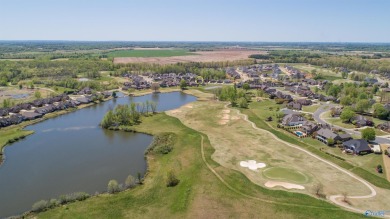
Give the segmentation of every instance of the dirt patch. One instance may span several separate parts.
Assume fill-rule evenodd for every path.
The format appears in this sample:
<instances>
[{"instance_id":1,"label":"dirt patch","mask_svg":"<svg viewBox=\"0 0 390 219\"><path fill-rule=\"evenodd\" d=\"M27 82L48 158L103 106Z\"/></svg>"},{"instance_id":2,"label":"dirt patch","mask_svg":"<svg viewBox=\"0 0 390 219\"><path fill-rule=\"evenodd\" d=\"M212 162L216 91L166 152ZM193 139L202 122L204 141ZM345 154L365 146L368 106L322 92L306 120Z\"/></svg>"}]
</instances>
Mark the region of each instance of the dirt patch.
<instances>
[{"instance_id":1,"label":"dirt patch","mask_svg":"<svg viewBox=\"0 0 390 219\"><path fill-rule=\"evenodd\" d=\"M209 62L228 61L232 61L249 59L250 55L254 54L267 53L263 51L249 50L219 50L217 51L209 51L195 52L194 55L164 57L120 57L114 58L114 64L133 63L147 63L170 64L174 64L180 62Z\"/></svg>"},{"instance_id":2,"label":"dirt patch","mask_svg":"<svg viewBox=\"0 0 390 219\"><path fill-rule=\"evenodd\" d=\"M271 188L278 186L285 187L283 188L290 189L297 189L301 190L305 189L305 187L301 185L284 182L272 181L267 181L265 184L266 187Z\"/></svg>"}]
</instances>

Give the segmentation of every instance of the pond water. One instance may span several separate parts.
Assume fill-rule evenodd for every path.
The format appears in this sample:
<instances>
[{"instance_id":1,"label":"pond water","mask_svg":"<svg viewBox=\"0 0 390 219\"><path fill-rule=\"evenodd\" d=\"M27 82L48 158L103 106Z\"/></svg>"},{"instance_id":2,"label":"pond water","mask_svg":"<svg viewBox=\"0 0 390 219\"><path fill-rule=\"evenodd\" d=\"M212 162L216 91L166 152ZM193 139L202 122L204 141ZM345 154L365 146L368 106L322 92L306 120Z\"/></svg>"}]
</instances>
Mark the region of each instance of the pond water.
<instances>
[{"instance_id":1,"label":"pond water","mask_svg":"<svg viewBox=\"0 0 390 219\"><path fill-rule=\"evenodd\" d=\"M26 93L22 94L18 94L12 95L10 96L14 99L21 99L29 97L30 94Z\"/></svg>"},{"instance_id":2,"label":"pond water","mask_svg":"<svg viewBox=\"0 0 390 219\"><path fill-rule=\"evenodd\" d=\"M92 194L106 191L108 181L114 179L123 184L129 173L136 177L137 173L145 173L147 167L144 155L145 150L152 141L152 136L139 133L116 132L102 129L98 125L105 113L119 104L127 104L131 102L143 102L150 100L158 102L158 111L164 111L177 108L185 104L196 100L196 97L179 92L154 94L137 97L127 97L119 98L98 104L27 127L30 130L35 130L34 134L5 148L5 161L0 167L0 218L19 214L31 209L32 204L43 199L57 198L61 195L82 191Z\"/></svg>"}]
</instances>

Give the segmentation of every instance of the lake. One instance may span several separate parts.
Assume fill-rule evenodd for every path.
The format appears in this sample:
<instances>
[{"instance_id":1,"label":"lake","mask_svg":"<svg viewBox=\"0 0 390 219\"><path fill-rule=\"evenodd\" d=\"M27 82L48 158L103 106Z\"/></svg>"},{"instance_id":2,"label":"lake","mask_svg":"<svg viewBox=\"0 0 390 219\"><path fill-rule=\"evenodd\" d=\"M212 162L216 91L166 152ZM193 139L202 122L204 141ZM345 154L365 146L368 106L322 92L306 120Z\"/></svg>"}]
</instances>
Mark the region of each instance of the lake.
<instances>
[{"instance_id":1,"label":"lake","mask_svg":"<svg viewBox=\"0 0 390 219\"><path fill-rule=\"evenodd\" d=\"M111 100L29 126L25 129L36 131L34 134L5 148L5 160L0 167L0 218L19 214L31 209L32 204L43 199L57 198L61 195L76 192L87 192L91 194L98 192L105 192L109 180L114 179L123 184L126 178L130 174L136 177L138 172L144 174L147 168L144 152L151 142L153 137L147 134L104 130L98 126L105 113L119 104L128 104L132 102L144 102L149 99L158 103L158 111L164 111L174 109L190 102L196 101L196 97L179 92L153 94L137 97L124 97Z\"/></svg>"}]
</instances>

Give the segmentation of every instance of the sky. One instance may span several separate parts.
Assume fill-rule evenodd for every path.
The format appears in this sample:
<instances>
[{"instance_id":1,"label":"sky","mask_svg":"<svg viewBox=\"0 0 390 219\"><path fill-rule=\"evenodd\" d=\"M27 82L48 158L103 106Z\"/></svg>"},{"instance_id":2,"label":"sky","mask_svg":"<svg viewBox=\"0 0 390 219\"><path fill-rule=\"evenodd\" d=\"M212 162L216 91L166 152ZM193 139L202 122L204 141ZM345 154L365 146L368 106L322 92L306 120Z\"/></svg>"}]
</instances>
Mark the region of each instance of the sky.
<instances>
[{"instance_id":1,"label":"sky","mask_svg":"<svg viewBox=\"0 0 390 219\"><path fill-rule=\"evenodd\" d=\"M390 0L152 0L32 0L0 0L0 40L70 40L93 41L238 41L261 42L390 42Z\"/></svg>"}]
</instances>

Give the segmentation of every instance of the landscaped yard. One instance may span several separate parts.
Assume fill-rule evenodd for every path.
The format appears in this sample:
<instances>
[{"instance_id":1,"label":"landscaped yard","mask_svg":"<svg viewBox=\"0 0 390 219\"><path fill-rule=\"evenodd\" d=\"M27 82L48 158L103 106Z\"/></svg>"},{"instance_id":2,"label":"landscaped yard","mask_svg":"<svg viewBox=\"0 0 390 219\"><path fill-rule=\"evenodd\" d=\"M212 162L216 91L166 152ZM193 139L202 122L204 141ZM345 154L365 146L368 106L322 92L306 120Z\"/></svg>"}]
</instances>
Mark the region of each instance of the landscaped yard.
<instances>
[{"instance_id":1,"label":"landscaped yard","mask_svg":"<svg viewBox=\"0 0 390 219\"><path fill-rule=\"evenodd\" d=\"M314 104L316 105L302 106L302 111L313 113L322 105L319 104Z\"/></svg>"}]
</instances>

